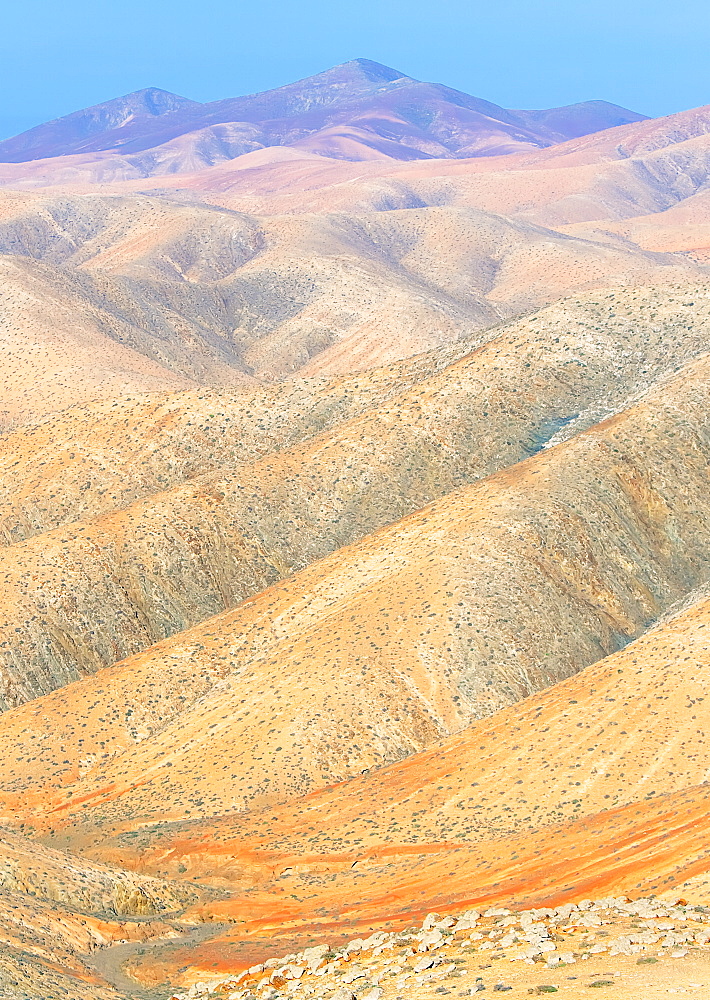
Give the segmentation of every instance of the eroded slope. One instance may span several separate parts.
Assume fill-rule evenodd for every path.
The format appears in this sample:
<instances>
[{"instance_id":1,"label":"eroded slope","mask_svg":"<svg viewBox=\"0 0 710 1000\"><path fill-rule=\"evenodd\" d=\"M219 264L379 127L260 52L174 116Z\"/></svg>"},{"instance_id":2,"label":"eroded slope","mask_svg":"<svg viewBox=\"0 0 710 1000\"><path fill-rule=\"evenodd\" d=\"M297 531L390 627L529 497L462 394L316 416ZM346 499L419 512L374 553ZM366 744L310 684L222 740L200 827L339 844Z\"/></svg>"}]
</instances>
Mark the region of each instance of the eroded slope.
<instances>
[{"instance_id":1,"label":"eroded slope","mask_svg":"<svg viewBox=\"0 0 710 1000\"><path fill-rule=\"evenodd\" d=\"M199 908L203 916L220 920L232 914L241 923L189 957L194 973L209 969L209 959L219 955L224 969L239 969L264 956L337 927L350 937L384 927L405 926L428 912L475 906L553 906L603 894L656 895L708 871L707 724L710 600L705 597L616 653L573 676L403 761L310 795L301 801L242 815L171 825L159 824L86 847L89 852L142 871L191 878L233 888L236 897ZM156 959L164 971L173 974L185 952Z\"/></svg>"},{"instance_id":2,"label":"eroded slope","mask_svg":"<svg viewBox=\"0 0 710 1000\"><path fill-rule=\"evenodd\" d=\"M705 425L709 361L702 357L630 409L565 443L451 495L294 575L238 607L123 663L6 714L1 718L4 802L7 816L23 814L55 827L84 820L111 827L148 819L215 814L293 797L375 765L399 758L572 673L624 644L676 600L707 578L708 520L704 514L708 444Z\"/></svg>"},{"instance_id":3,"label":"eroded slope","mask_svg":"<svg viewBox=\"0 0 710 1000\"><path fill-rule=\"evenodd\" d=\"M679 289L674 297L655 289L568 302L498 331L498 336L447 366L447 351L365 376L324 385L301 383L256 395L196 394L168 399L80 410L6 440L6 533L20 537L47 518L71 517L76 507L116 506L150 484L181 479L205 467L222 467L104 517L86 518L0 551L5 626L0 632L5 707L51 690L235 605L292 572L451 491L515 463L553 438L573 433L706 345L707 289ZM278 446L303 436L308 440L278 451ZM319 424L332 429L313 435Z\"/></svg>"}]
</instances>

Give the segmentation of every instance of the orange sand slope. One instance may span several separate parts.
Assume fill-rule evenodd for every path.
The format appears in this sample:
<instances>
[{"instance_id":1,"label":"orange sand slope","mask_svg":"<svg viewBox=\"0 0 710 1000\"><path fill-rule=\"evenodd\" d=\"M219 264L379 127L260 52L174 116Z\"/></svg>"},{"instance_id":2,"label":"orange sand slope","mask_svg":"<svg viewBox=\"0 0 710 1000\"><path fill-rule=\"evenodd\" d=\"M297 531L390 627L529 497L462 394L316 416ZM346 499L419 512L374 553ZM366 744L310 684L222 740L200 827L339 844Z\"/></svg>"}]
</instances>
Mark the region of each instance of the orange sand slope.
<instances>
[{"instance_id":1,"label":"orange sand slope","mask_svg":"<svg viewBox=\"0 0 710 1000\"><path fill-rule=\"evenodd\" d=\"M366 768L395 760L576 671L616 648L708 575L704 551L710 526L703 514L709 446L705 429L709 361L703 356L623 413L521 464L457 492L294 575L238 607L124 662L0 717L2 787L7 819L21 814L56 828L85 821L108 829L153 819L209 815L295 797Z\"/></svg>"},{"instance_id":2,"label":"orange sand slope","mask_svg":"<svg viewBox=\"0 0 710 1000\"><path fill-rule=\"evenodd\" d=\"M311 795L295 804L211 821L151 827L89 847L89 853L141 871L214 883L235 890L230 900L200 906L203 916L237 918L237 926L191 956L196 968L220 954L225 966L250 962L256 947L277 949L279 940L340 932L354 934L379 927L409 925L426 912L487 905L544 906L606 894L648 895L675 886L710 868L705 741L707 729L707 666L710 661L710 600L706 597L604 661L404 761Z\"/></svg>"}]
</instances>

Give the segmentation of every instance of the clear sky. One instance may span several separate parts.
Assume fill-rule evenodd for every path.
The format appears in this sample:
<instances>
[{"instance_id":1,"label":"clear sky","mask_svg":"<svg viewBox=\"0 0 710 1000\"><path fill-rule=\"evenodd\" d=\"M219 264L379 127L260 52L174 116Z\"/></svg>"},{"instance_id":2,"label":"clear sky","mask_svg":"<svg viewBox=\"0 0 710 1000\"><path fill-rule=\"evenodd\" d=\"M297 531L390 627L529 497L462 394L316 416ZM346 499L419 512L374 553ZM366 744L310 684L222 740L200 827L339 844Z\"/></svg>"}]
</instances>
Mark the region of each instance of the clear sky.
<instances>
[{"instance_id":1,"label":"clear sky","mask_svg":"<svg viewBox=\"0 0 710 1000\"><path fill-rule=\"evenodd\" d=\"M652 116L710 103L710 75L707 68L710 34L710 3L705 0L419 0L175 0L10 0L4 5L0 38L0 138L63 114L147 86L157 86L203 102L275 87L356 57L372 58L420 79L443 83L512 108L538 108L602 98Z\"/></svg>"}]
</instances>

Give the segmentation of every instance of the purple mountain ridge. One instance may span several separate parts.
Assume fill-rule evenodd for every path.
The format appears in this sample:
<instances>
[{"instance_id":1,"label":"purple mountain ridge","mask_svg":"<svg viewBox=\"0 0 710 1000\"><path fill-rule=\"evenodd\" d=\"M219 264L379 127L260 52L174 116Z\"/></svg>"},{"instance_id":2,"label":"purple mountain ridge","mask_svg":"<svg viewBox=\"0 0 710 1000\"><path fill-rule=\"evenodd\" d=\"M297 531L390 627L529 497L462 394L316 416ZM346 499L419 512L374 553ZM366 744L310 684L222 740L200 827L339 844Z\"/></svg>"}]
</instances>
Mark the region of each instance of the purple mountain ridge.
<instances>
[{"instance_id":1,"label":"purple mountain ridge","mask_svg":"<svg viewBox=\"0 0 710 1000\"><path fill-rule=\"evenodd\" d=\"M206 103L197 102L152 87L58 118L0 142L0 162L15 163L75 154L114 152L125 156L139 154L147 173L166 158L166 148L181 170L176 148L193 164L207 165L267 146L288 146L347 159L360 159L371 154L406 159L437 157L451 158L501 154L541 148L618 125L645 120L644 116L603 101L591 101L554 109L534 111L510 110L442 85L420 82L393 69L365 59L357 59L272 91Z\"/></svg>"}]
</instances>

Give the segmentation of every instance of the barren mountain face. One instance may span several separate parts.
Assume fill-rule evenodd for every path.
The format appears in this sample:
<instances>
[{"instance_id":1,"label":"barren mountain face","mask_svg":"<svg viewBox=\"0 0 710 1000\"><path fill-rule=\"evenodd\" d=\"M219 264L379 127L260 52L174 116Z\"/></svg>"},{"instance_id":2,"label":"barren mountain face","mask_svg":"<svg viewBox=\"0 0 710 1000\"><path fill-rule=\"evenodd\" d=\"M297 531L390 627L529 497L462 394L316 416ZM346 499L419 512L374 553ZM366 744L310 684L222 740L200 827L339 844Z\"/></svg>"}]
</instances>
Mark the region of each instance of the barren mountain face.
<instances>
[{"instance_id":1,"label":"barren mountain face","mask_svg":"<svg viewBox=\"0 0 710 1000\"><path fill-rule=\"evenodd\" d=\"M567 991L572 1000L611 983L622 997L655 997L704 979L710 962L706 728L710 560L710 249L708 108L651 121L599 101L546 111L512 111L361 59L272 92L203 104L153 88L76 113L0 143L0 816L0 990L3 1000L180 1000L208 995L244 1000L433 1000L436 993Z\"/></svg>"},{"instance_id":2,"label":"barren mountain face","mask_svg":"<svg viewBox=\"0 0 710 1000\"><path fill-rule=\"evenodd\" d=\"M653 289L569 301L491 332L490 339L452 362L449 349L422 357L415 368L401 365L321 385L304 382L262 392L180 394L149 401L75 409L6 439L0 523L8 546L0 551L4 571L2 649L5 707L46 692L231 607L298 569L466 484L475 482L612 413L662 375L705 350L710 297L705 288ZM56 440L68 442L59 455Z\"/></svg>"},{"instance_id":3,"label":"barren mountain face","mask_svg":"<svg viewBox=\"0 0 710 1000\"><path fill-rule=\"evenodd\" d=\"M104 151L120 151L120 159L134 176L143 177L205 166L265 147L303 148L346 159L460 157L534 149L624 123L641 121L645 117L601 100L541 111L508 111L496 105L440 85L422 83L395 70L366 59L356 59L322 73L266 93L202 104L151 87L36 127L23 134L0 142L0 162L12 163Z\"/></svg>"}]
</instances>

